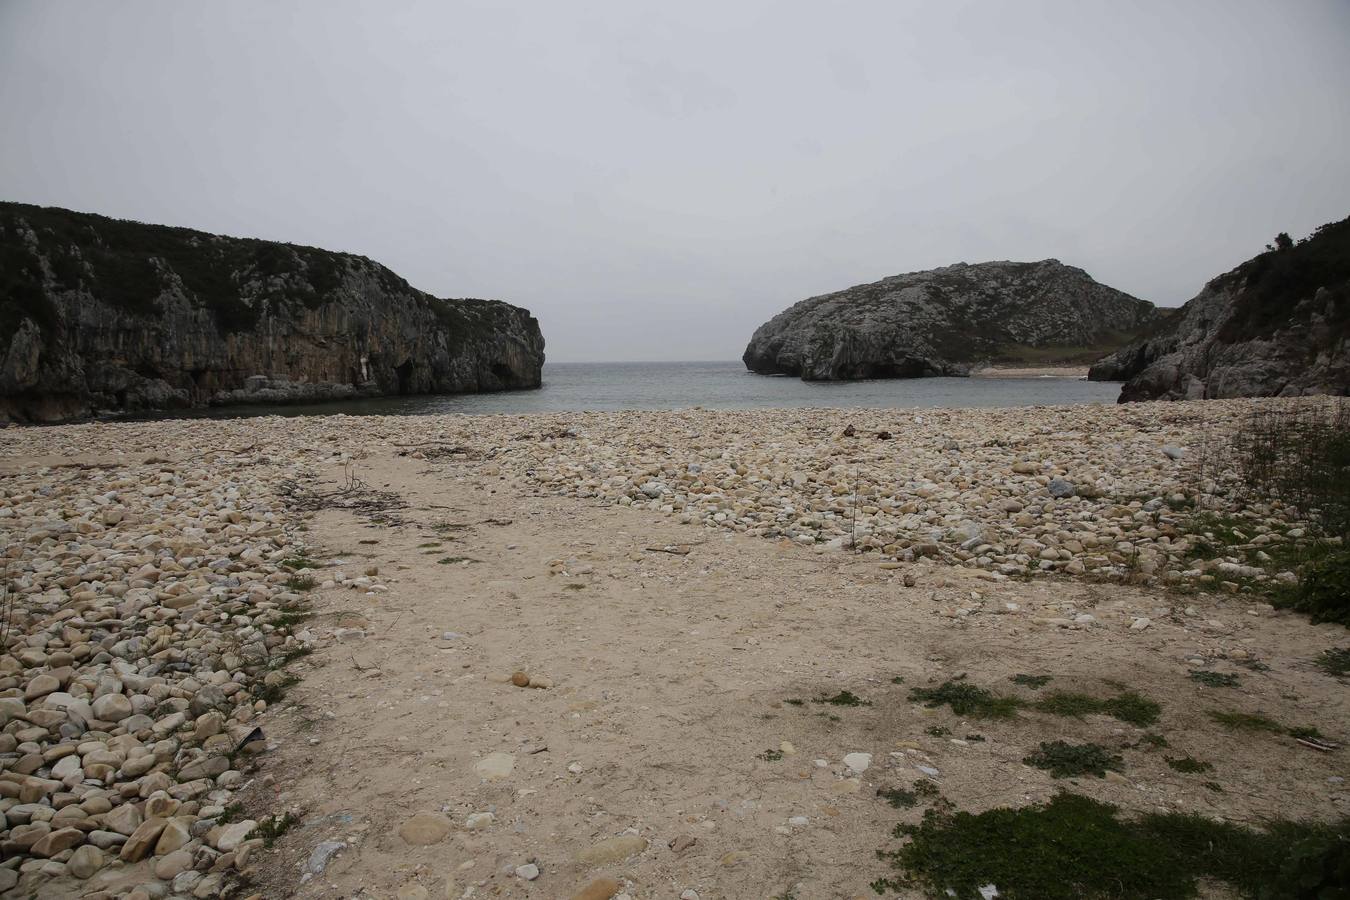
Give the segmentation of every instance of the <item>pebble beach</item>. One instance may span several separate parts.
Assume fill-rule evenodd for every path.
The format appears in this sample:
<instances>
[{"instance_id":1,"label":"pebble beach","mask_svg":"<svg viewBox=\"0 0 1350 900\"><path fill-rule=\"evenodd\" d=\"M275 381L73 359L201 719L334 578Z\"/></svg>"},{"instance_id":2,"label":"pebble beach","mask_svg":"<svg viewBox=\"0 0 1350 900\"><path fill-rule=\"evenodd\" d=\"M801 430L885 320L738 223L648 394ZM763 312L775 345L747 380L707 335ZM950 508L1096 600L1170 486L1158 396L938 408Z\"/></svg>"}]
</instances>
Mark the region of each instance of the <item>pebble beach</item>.
<instances>
[{"instance_id":1,"label":"pebble beach","mask_svg":"<svg viewBox=\"0 0 1350 900\"><path fill-rule=\"evenodd\" d=\"M754 860L781 854L820 817L859 829L870 814L834 813L879 772L907 765L946 771L949 764L911 735L823 742L801 780L834 798L823 806L786 798L782 821L720 847L701 874L681 869L673 843L686 831L706 845L733 827L688 810L660 825L635 812L591 829L561 856L480 840L542 785L474 797L550 756L528 747L558 742L512 727L448 764L466 778L462 810L428 797L355 826L318 826L269 845L280 815L303 821L345 813L287 768L329 752L329 736L303 737L286 696L305 696L351 656L356 683L398 678L399 663L359 655L422 620L392 616L399 605L425 613L449 590L465 608L481 605L481 653L461 649L478 613L427 621L407 660L465 658L451 674L410 667L413 689L460 717L489 690L516 702L567 695L558 722L594 715L584 673L547 640L530 659L523 632L487 640L496 622L489 610L540 589L586 604L599 591L713 577L720 567L743 576L732 615L763 623L784 601L783 589L764 580L778 565L801 565L824 583L862 585L934 629L970 628L1122 641L1204 636L1167 652L1182 667L1287 654L1305 631L1312 648L1335 638L1251 594L1263 582L1295 579L1278 561L1310 528L1296 508L1249 502L1218 447L1250 410L1287 401L1239 401L1002 409L662 411L475 416L341 416L107 423L0 430L0 536L4 536L5 650L0 662L0 894L146 899L225 896L604 896L753 896L734 887L772 876ZM1347 808L1336 764L1320 756L1280 775L1317 787L1297 801L1312 816ZM467 508L475 530L531 528L489 542L502 561L457 541L443 520ZM876 666L945 668L957 651L936 643L907 662L876 659ZM598 762L556 754L557 777L580 783ZM462 869L416 855L463 836ZM384 842L411 861L383 870L358 848ZM768 636L727 635L744 659L764 651ZM1230 539L1221 553L1196 553L1217 521ZM842 652L826 668L872 679ZM862 896L866 881L804 896ZM847 859L819 878L846 882ZM800 733L770 743L793 748L813 738ZM373 558L399 539L401 558ZM600 596L584 615L611 616ZM1241 800L1243 813L1258 814L1262 801ZM1079 644L1085 673L1095 651ZM654 565L704 567L656 573ZM512 714L494 706L485 722Z\"/></svg>"}]
</instances>

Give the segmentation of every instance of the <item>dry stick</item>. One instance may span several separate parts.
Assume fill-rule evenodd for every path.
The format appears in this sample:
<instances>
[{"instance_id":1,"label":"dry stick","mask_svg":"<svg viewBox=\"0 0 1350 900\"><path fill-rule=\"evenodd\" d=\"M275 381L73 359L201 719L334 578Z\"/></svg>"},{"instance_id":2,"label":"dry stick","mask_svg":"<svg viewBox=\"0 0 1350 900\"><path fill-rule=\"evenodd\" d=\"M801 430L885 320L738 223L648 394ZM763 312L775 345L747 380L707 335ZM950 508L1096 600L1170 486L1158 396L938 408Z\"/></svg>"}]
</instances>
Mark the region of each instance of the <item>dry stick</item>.
<instances>
[{"instance_id":1,"label":"dry stick","mask_svg":"<svg viewBox=\"0 0 1350 900\"><path fill-rule=\"evenodd\" d=\"M851 522L851 549L856 553L858 549L856 538L856 522L858 502L859 472L859 467L855 464L855 473L853 499Z\"/></svg>"},{"instance_id":2,"label":"dry stick","mask_svg":"<svg viewBox=\"0 0 1350 900\"><path fill-rule=\"evenodd\" d=\"M0 624L0 652L7 651L12 629L11 621L14 605L14 592L10 590L9 585L0 585L0 616L3 616L3 620Z\"/></svg>"}]
</instances>

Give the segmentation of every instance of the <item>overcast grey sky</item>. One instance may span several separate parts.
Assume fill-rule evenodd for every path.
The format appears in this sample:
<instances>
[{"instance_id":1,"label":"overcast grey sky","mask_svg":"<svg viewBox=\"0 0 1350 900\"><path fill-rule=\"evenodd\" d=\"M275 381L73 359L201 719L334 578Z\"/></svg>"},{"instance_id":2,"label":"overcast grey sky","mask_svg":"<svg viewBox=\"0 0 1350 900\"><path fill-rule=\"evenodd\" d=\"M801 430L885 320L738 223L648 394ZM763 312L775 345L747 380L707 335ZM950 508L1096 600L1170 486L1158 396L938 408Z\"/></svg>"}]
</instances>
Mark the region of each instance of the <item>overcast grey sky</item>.
<instances>
[{"instance_id":1,"label":"overcast grey sky","mask_svg":"<svg viewBox=\"0 0 1350 900\"><path fill-rule=\"evenodd\" d=\"M364 253L437 295L496 297L529 307L542 321L551 360L737 359L755 326L795 300L888 275L966 260L1061 258L1108 284L1163 305L1177 305L1285 229L1297 236L1350 213L1350 1L1246 0L1003 2L518 2L241 2L0 0L0 198Z\"/></svg>"}]
</instances>

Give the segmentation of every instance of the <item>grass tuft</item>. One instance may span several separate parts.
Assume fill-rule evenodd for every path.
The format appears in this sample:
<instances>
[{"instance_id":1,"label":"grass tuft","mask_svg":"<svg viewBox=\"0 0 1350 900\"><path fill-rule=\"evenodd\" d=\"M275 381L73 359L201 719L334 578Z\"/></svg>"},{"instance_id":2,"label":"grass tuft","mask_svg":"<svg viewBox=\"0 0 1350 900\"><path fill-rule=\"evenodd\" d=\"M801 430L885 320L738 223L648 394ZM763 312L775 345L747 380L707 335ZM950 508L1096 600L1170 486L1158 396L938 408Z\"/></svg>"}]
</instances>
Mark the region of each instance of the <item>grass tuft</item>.
<instances>
[{"instance_id":1,"label":"grass tuft","mask_svg":"<svg viewBox=\"0 0 1350 900\"><path fill-rule=\"evenodd\" d=\"M1101 778L1105 776L1107 770L1122 771L1124 758L1110 753L1106 748L1094 743L1071 745L1061 740L1042 742L1039 750L1022 760L1026 764L1050 771L1054 778L1074 777L1090 774Z\"/></svg>"},{"instance_id":2,"label":"grass tuft","mask_svg":"<svg viewBox=\"0 0 1350 900\"><path fill-rule=\"evenodd\" d=\"M998 696L986 689L960 681L950 680L935 688L912 688L908 698L913 702L920 702L932 709L947 704L956 715L983 718L1006 718L1014 716L1017 710L1026 704L1018 698Z\"/></svg>"},{"instance_id":3,"label":"grass tuft","mask_svg":"<svg viewBox=\"0 0 1350 900\"><path fill-rule=\"evenodd\" d=\"M1039 689L1047 684L1052 680L1052 676L1045 675L1016 674L1009 679L1012 683L1027 687L1034 690Z\"/></svg>"},{"instance_id":4,"label":"grass tuft","mask_svg":"<svg viewBox=\"0 0 1350 900\"><path fill-rule=\"evenodd\" d=\"M1258 731L1263 731L1275 733L1285 733L1287 729L1279 723L1259 713L1253 714L1231 711L1210 710L1208 714L1214 721L1231 730Z\"/></svg>"},{"instance_id":5,"label":"grass tuft","mask_svg":"<svg viewBox=\"0 0 1350 900\"><path fill-rule=\"evenodd\" d=\"M1192 680L1209 687L1239 687L1239 677L1234 674L1200 670L1189 670L1189 676Z\"/></svg>"},{"instance_id":6,"label":"grass tuft","mask_svg":"<svg viewBox=\"0 0 1350 900\"><path fill-rule=\"evenodd\" d=\"M1179 772L1187 774L1194 774L1210 771L1214 768L1211 763L1195 759L1187 755L1180 758L1163 757L1168 766Z\"/></svg>"},{"instance_id":7,"label":"grass tuft","mask_svg":"<svg viewBox=\"0 0 1350 900\"><path fill-rule=\"evenodd\" d=\"M1350 675L1350 647L1329 649L1320 654L1316 661L1316 666L1328 674L1337 677L1342 677Z\"/></svg>"},{"instance_id":8,"label":"grass tuft","mask_svg":"<svg viewBox=\"0 0 1350 900\"><path fill-rule=\"evenodd\" d=\"M1350 882L1350 819L1334 826L1275 821L1263 833L1234 824L1177 813L1154 813L1126 821L1114 805L1063 792L1045 804L1017 809L997 808L978 814L931 809L918 825L898 825L895 835L911 839L894 851L881 853L899 873L873 882L877 894L915 888L931 897L976 900L983 886L993 884L1005 900L1189 900L1198 896L1202 879L1223 882L1245 897L1278 900L1344 897L1344 885Z\"/></svg>"},{"instance_id":9,"label":"grass tuft","mask_svg":"<svg viewBox=\"0 0 1350 900\"><path fill-rule=\"evenodd\" d=\"M859 697L848 690L843 690L831 697L820 696L813 702L828 704L838 706L859 707L872 705L870 701L865 700Z\"/></svg>"},{"instance_id":10,"label":"grass tuft","mask_svg":"<svg viewBox=\"0 0 1350 900\"><path fill-rule=\"evenodd\" d=\"M261 838L265 848L269 848L299 820L288 811L280 816L269 817L260 821L247 837L249 839Z\"/></svg>"},{"instance_id":11,"label":"grass tuft","mask_svg":"<svg viewBox=\"0 0 1350 900\"><path fill-rule=\"evenodd\" d=\"M1133 691L1126 691L1113 698L1098 698L1085 694L1070 692L1053 692L1034 704L1037 710L1059 716L1079 718L1089 714L1104 714L1136 726L1143 727L1156 723L1162 710L1159 704Z\"/></svg>"}]
</instances>

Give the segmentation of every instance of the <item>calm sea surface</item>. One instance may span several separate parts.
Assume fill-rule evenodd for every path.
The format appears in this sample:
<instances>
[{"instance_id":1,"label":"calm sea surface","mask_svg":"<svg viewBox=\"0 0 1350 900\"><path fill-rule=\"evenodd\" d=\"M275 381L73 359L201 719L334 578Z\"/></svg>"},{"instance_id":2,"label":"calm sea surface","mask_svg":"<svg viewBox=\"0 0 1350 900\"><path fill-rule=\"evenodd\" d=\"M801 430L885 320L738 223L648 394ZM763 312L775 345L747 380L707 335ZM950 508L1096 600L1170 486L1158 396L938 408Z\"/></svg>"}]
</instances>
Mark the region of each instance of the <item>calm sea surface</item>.
<instances>
[{"instance_id":1,"label":"calm sea surface","mask_svg":"<svg viewBox=\"0 0 1350 900\"><path fill-rule=\"evenodd\" d=\"M761 376L748 373L740 362L688 362L684 363L550 363L544 367L542 389L474 395L396 397L315 405L220 407L196 413L209 416L352 414L514 413L685 408L695 406L724 409L810 407L920 408L925 407L995 407L1115 403L1120 385L1059 377L1001 378L934 378L879 380L839 383L804 382L795 377Z\"/></svg>"}]
</instances>

